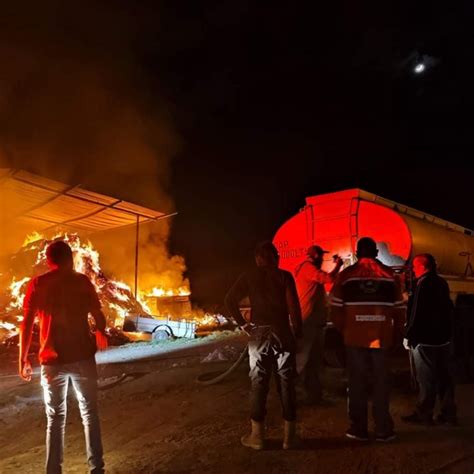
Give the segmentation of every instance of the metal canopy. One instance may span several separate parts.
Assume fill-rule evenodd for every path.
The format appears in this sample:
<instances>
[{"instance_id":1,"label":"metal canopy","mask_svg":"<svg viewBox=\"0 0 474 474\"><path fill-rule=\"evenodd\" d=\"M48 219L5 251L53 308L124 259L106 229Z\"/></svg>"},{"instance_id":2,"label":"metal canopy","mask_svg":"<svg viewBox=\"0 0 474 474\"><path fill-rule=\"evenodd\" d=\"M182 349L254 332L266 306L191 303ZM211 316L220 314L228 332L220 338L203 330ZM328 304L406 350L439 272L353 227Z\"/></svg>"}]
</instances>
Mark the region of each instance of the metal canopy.
<instances>
[{"instance_id":1,"label":"metal canopy","mask_svg":"<svg viewBox=\"0 0 474 474\"><path fill-rule=\"evenodd\" d=\"M15 221L18 226L44 233L53 230L60 230L93 233L149 221L169 217L161 212L101 194L87 190L80 186L72 186L20 170L0 168L0 208L4 218Z\"/></svg>"}]
</instances>

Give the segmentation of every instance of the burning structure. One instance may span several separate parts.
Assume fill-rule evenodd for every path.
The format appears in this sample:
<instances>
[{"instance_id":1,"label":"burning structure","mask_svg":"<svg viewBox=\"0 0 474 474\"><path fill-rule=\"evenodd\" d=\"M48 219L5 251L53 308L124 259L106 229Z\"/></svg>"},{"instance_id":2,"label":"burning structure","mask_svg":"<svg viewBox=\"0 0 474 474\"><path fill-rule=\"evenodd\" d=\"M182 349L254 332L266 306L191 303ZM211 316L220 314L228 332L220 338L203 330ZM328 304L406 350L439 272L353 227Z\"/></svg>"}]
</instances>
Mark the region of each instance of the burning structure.
<instances>
[{"instance_id":1,"label":"burning structure","mask_svg":"<svg viewBox=\"0 0 474 474\"><path fill-rule=\"evenodd\" d=\"M57 239L65 240L73 249L75 269L87 275L94 285L101 301L109 326L122 327L126 318L137 323L144 318L151 319L153 315L168 320L195 319L204 315L192 312L189 283L181 277L177 287L164 287L160 285L160 275L156 274L156 279L150 287L139 290L139 238L141 225L171 216L147 208L86 190L80 186L70 186L21 171L2 169L0 173L0 208L3 229L15 227L17 231L9 235L2 234L0 238L3 261L0 284L5 291L0 292L0 328L7 332L14 330L21 315L23 300L27 284L30 278L47 270L45 252L47 245ZM112 277L102 270L98 251L88 239L98 233L132 226L135 240L132 256L134 260L133 290L129 284ZM215 317L200 318L202 323L209 325L216 321ZM22 234L28 237L20 244L17 237Z\"/></svg>"}]
</instances>

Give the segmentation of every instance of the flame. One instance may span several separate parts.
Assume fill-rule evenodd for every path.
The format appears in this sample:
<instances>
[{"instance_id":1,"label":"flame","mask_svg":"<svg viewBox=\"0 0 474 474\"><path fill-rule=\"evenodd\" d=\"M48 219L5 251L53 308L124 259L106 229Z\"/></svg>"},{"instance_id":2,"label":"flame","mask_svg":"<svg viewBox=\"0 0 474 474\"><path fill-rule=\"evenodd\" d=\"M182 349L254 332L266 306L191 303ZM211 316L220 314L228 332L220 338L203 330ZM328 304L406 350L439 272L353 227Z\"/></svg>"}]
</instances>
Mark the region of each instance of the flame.
<instances>
[{"instance_id":1,"label":"flame","mask_svg":"<svg viewBox=\"0 0 474 474\"><path fill-rule=\"evenodd\" d=\"M17 328L16 325L8 322L0 321L0 328L7 329L5 330L12 331L16 331Z\"/></svg>"},{"instance_id":2,"label":"flame","mask_svg":"<svg viewBox=\"0 0 474 474\"><path fill-rule=\"evenodd\" d=\"M207 312L194 318L198 326L205 326L209 328L215 328L222 325L226 324L229 322L226 317L221 314L215 314Z\"/></svg>"},{"instance_id":3,"label":"flame","mask_svg":"<svg viewBox=\"0 0 474 474\"><path fill-rule=\"evenodd\" d=\"M191 294L189 285L185 285L174 288L167 287L159 284L150 289L140 292L136 300L133 296L130 286L124 282L107 278L102 271L100 264L100 256L98 252L89 241L81 241L78 234L59 234L51 240L45 240L41 234L34 232L26 237L23 247L28 246L28 250L38 250L35 264L42 272L46 267L46 248L50 242L60 239L68 243L72 250L75 270L88 276L97 291L105 312L109 315L109 322L118 326L122 325L125 317L138 314L154 314L148 304L150 298L175 297L185 297ZM29 276L19 279L15 275L9 288L10 300L7 310L13 312L10 317L19 321L22 319L21 313L27 284L30 279ZM191 309L184 314L171 316L168 312L164 314L158 313L160 317L165 317L181 319L185 317L194 320L198 325L210 328L218 326L228 321L221 315L205 313L201 310ZM0 327L11 331L17 327L13 322L0 323Z\"/></svg>"},{"instance_id":4,"label":"flame","mask_svg":"<svg viewBox=\"0 0 474 474\"><path fill-rule=\"evenodd\" d=\"M176 289L166 289L162 287L155 287L150 290L140 292L140 296L143 298L152 297L162 297L185 296L190 296L191 294L190 290L187 286L183 286Z\"/></svg>"},{"instance_id":5,"label":"flame","mask_svg":"<svg viewBox=\"0 0 474 474\"><path fill-rule=\"evenodd\" d=\"M90 241L81 241L78 234L61 234L56 236L51 240L46 240L38 233L33 233L26 238L25 242L29 250L35 249L38 251L34 266L43 271L46 267L46 250L49 243L59 239L64 240L72 248L75 270L88 276L94 286L105 309L109 309L109 315L116 319L123 319L126 315L138 313L143 314L148 312L133 296L129 286L123 282L110 279L105 276L100 266L99 252L93 247ZM21 312L25 295L26 285L30 277L19 279L14 275L9 287L10 301L6 311L17 311ZM32 247L31 242L39 242ZM13 313L12 317L17 316Z\"/></svg>"},{"instance_id":6,"label":"flame","mask_svg":"<svg viewBox=\"0 0 474 474\"><path fill-rule=\"evenodd\" d=\"M153 312L149 306L144 298L140 297L140 294L137 299L143 308L146 313L149 314L153 314Z\"/></svg>"},{"instance_id":7,"label":"flame","mask_svg":"<svg viewBox=\"0 0 474 474\"><path fill-rule=\"evenodd\" d=\"M11 300L8 309L11 310L17 310L21 311L23 307L23 303L25 295L26 283L30 280L29 276L17 281L13 276L13 280L9 287L10 292L11 296Z\"/></svg>"},{"instance_id":8,"label":"flame","mask_svg":"<svg viewBox=\"0 0 474 474\"><path fill-rule=\"evenodd\" d=\"M25 247L29 245L34 242L44 239L44 236L38 232L34 231L26 237L23 243L23 247Z\"/></svg>"},{"instance_id":9,"label":"flame","mask_svg":"<svg viewBox=\"0 0 474 474\"><path fill-rule=\"evenodd\" d=\"M114 303L109 303L109 307L115 311L116 311L118 319L122 319L123 320L128 314L128 312L122 307ZM117 319L115 323L117 326L121 322L117 323Z\"/></svg>"}]
</instances>

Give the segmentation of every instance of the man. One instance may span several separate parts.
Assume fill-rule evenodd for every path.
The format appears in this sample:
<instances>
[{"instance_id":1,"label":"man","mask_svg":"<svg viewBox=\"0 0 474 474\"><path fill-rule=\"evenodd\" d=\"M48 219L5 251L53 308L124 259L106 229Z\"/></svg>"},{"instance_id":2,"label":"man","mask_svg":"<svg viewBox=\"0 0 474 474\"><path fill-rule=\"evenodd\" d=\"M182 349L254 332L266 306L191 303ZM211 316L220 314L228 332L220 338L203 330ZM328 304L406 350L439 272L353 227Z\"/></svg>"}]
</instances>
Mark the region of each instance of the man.
<instances>
[{"instance_id":1,"label":"man","mask_svg":"<svg viewBox=\"0 0 474 474\"><path fill-rule=\"evenodd\" d=\"M296 285L302 313L303 325L303 340L296 356L297 373L301 375L307 403L322 403L322 386L320 380L320 376L323 365L324 341L325 327L327 323L327 308L325 284L333 283L343 263L342 258L336 257L334 269L328 273L321 269L324 254L329 252L316 245L308 247L306 259L296 267L295 272Z\"/></svg>"},{"instance_id":2,"label":"man","mask_svg":"<svg viewBox=\"0 0 474 474\"><path fill-rule=\"evenodd\" d=\"M39 317L40 331L40 345L39 358L41 366L41 383L43 387L47 419L46 454L46 473L51 474L62 473L64 437L66 418L68 385L70 380L76 393L84 429L89 467L91 473L104 473L103 453L97 403L97 375L95 359L96 344L90 332L88 321L89 312L95 320L97 346L102 349L107 346L105 331L106 322L95 290L88 277L73 270L73 254L68 244L62 241L55 241L48 246L46 251L47 261L50 271L31 280L28 287L24 303L24 317L20 330L19 373L26 382L31 380L32 369L28 356L35 316Z\"/></svg>"},{"instance_id":3,"label":"man","mask_svg":"<svg viewBox=\"0 0 474 474\"><path fill-rule=\"evenodd\" d=\"M409 415L400 417L406 422L429 425L433 424L433 414L437 396L440 401L440 413L437 417L437 422L455 425L457 421L454 394L454 384L450 365L451 355L452 313L453 307L449 294L449 288L447 282L437 274L435 258L430 254L419 254L413 260L413 270L416 281L414 292L409 301L408 321L404 345L412 352L419 388L418 399L415 412Z\"/></svg>"},{"instance_id":4,"label":"man","mask_svg":"<svg viewBox=\"0 0 474 474\"><path fill-rule=\"evenodd\" d=\"M391 269L375 259L378 253L375 241L368 237L362 237L357 244L357 263L348 267L338 275L331 294L331 316L335 326L342 334L346 348L348 376L348 412L351 424L346 433L347 438L368 441L368 411L369 373L373 375L372 402L372 411L375 424L375 436L377 441L389 441L395 438L392 419L389 412L389 373L387 365L387 349L392 345L395 328L403 326L405 312L400 286Z\"/></svg>"},{"instance_id":5,"label":"man","mask_svg":"<svg viewBox=\"0 0 474 474\"><path fill-rule=\"evenodd\" d=\"M284 420L284 436L283 449L290 449L296 445L296 408L294 383L295 371L295 337L299 337L301 330L301 313L294 281L291 274L278 268L279 255L275 247L271 242L264 242L256 246L255 255L256 267L242 275L226 295L225 304L228 312L250 337L248 344L251 386L251 433L241 438L242 445L256 449L264 449L264 425L266 400L273 368L275 368L277 379L277 389L279 394ZM239 302L245 297L249 297L251 309L251 322L245 321L239 310Z\"/></svg>"}]
</instances>

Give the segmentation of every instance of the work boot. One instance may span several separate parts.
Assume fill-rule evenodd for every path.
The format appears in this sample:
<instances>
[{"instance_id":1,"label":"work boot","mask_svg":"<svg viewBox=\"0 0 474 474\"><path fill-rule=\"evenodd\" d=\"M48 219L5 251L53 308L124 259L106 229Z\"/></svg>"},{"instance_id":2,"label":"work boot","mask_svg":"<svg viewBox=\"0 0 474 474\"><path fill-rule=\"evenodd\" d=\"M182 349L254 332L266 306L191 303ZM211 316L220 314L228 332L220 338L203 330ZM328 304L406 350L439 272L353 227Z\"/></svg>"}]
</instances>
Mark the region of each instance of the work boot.
<instances>
[{"instance_id":1,"label":"work boot","mask_svg":"<svg viewBox=\"0 0 474 474\"><path fill-rule=\"evenodd\" d=\"M251 420L251 433L242 437L241 440L242 445L256 450L262 450L264 446L264 423Z\"/></svg>"},{"instance_id":2,"label":"work boot","mask_svg":"<svg viewBox=\"0 0 474 474\"><path fill-rule=\"evenodd\" d=\"M292 449L298 446L300 440L296 432L296 421L284 421L284 432L283 449L285 450Z\"/></svg>"}]
</instances>

